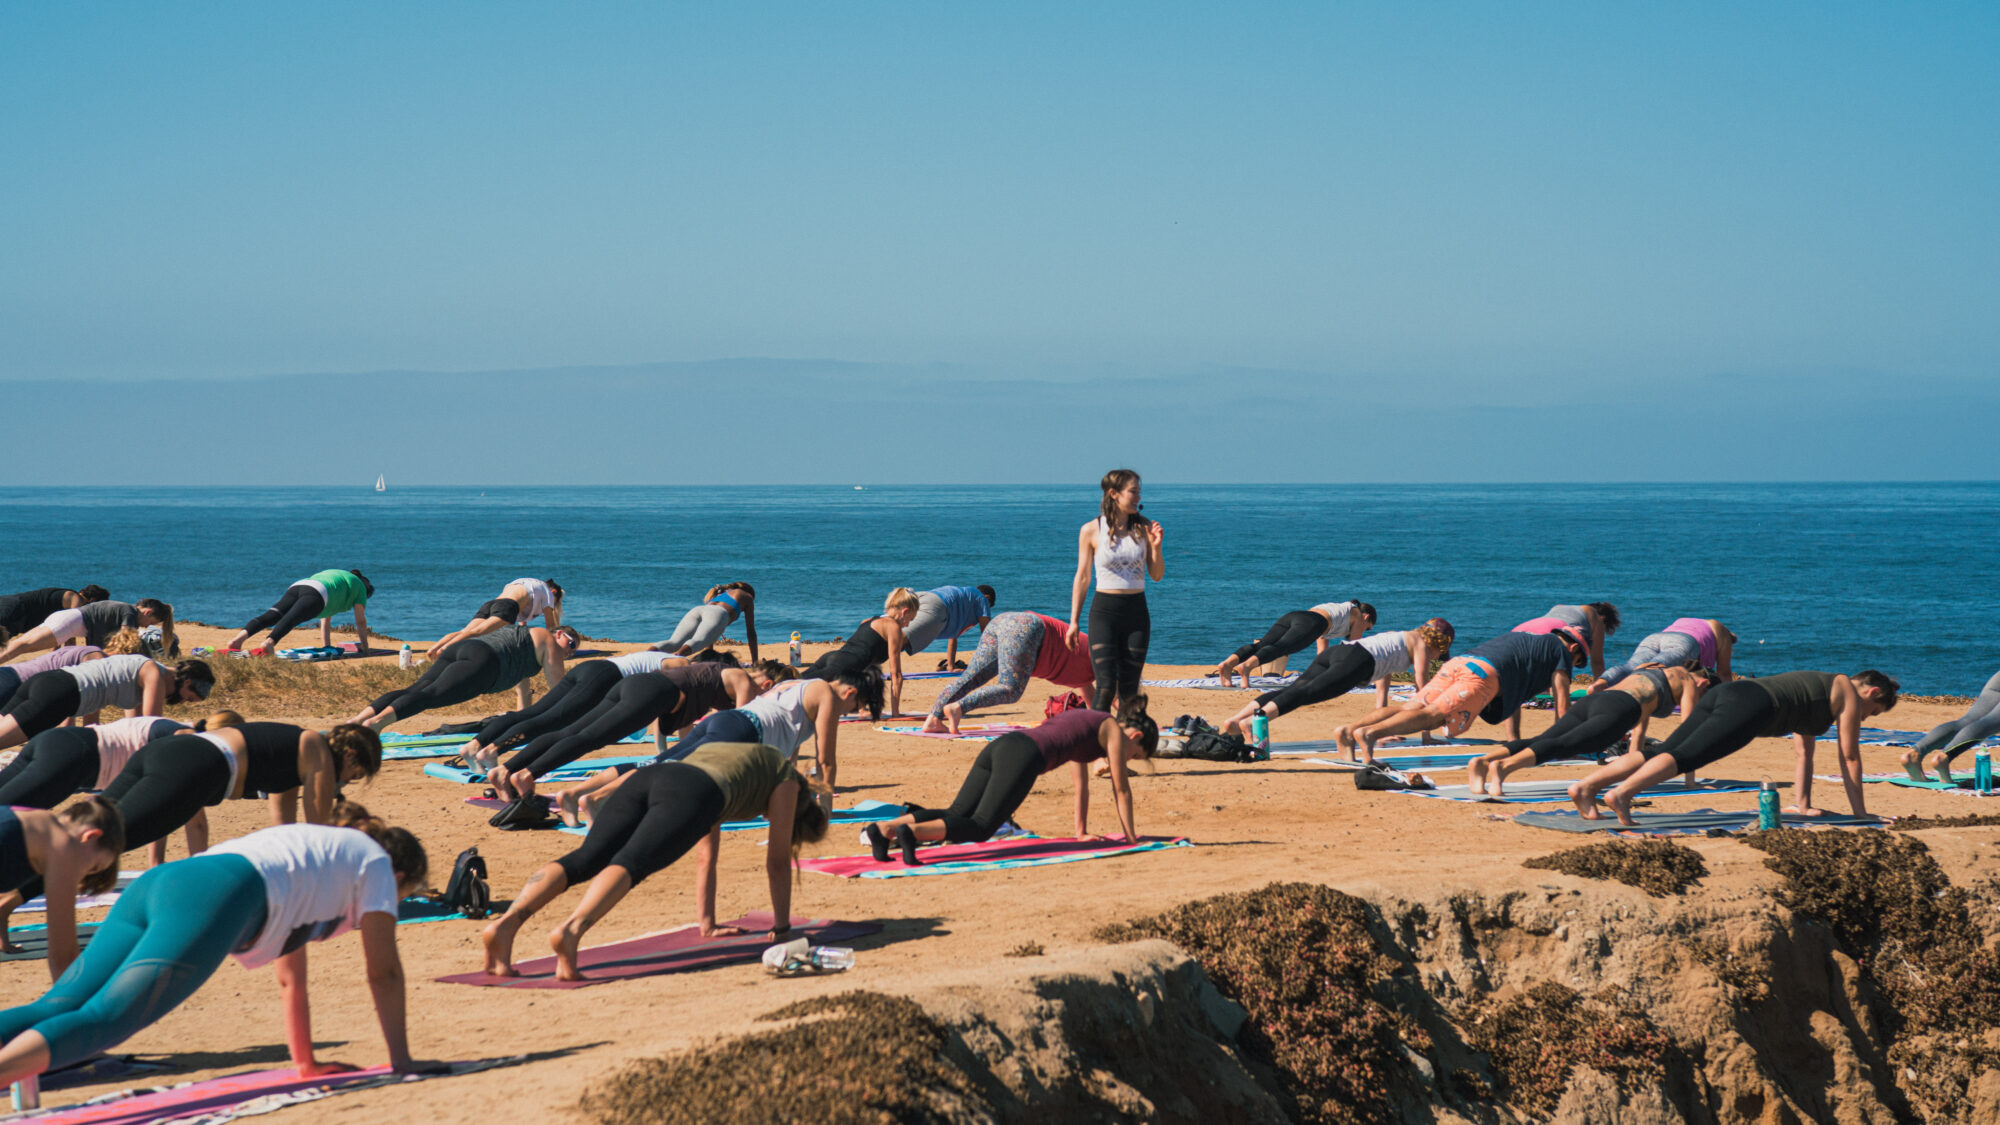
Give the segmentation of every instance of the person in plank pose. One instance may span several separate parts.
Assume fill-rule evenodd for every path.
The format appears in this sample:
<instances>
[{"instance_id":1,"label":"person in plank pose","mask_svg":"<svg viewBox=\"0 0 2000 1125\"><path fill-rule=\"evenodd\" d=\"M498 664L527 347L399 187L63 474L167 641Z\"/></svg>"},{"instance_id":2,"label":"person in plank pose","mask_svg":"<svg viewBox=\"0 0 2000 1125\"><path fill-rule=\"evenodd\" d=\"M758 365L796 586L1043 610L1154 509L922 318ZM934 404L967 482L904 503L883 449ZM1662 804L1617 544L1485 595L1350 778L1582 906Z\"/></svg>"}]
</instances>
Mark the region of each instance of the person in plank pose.
<instances>
[{"instance_id":1,"label":"person in plank pose","mask_svg":"<svg viewBox=\"0 0 2000 1125\"><path fill-rule=\"evenodd\" d=\"M61 587L42 588L0 596L0 642L4 642L14 635L26 632L60 610L80 608L84 604L107 600L110 594L102 587L91 583L78 590Z\"/></svg>"},{"instance_id":2,"label":"person in plank pose","mask_svg":"<svg viewBox=\"0 0 2000 1125\"><path fill-rule=\"evenodd\" d=\"M563 679L565 661L581 641L576 630L566 626L549 629L511 624L452 643L412 686L384 693L350 720L377 731L428 710L451 706L512 687L516 689L519 708L526 709L530 703L529 681L538 670L551 690Z\"/></svg>"},{"instance_id":3,"label":"person in plank pose","mask_svg":"<svg viewBox=\"0 0 2000 1125\"><path fill-rule=\"evenodd\" d=\"M1589 690L1595 692L1607 689L1634 671L1645 666L1700 668L1713 669L1718 683L1732 679L1731 661L1736 635L1716 619L1679 618L1672 622L1663 631L1647 635L1624 662L1606 669L1602 675L1595 678Z\"/></svg>"},{"instance_id":4,"label":"person in plank pose","mask_svg":"<svg viewBox=\"0 0 2000 1125\"><path fill-rule=\"evenodd\" d=\"M653 651L689 658L710 648L722 637L728 626L740 616L744 620L751 661L755 663L760 658L755 622L755 590L748 582L735 581L711 588L704 596L703 603L689 610L668 639L652 647Z\"/></svg>"},{"instance_id":5,"label":"person in plank pose","mask_svg":"<svg viewBox=\"0 0 2000 1125\"><path fill-rule=\"evenodd\" d=\"M587 660L571 667L548 693L528 707L499 715L487 720L459 754L467 767L488 772L498 764L499 752L508 745L569 726L599 705L615 686L628 676L688 665L688 659L651 649L601 660Z\"/></svg>"},{"instance_id":6,"label":"person in plank pose","mask_svg":"<svg viewBox=\"0 0 2000 1125\"><path fill-rule=\"evenodd\" d=\"M482 604L467 625L435 642L424 654L426 658L435 660L453 643L515 625L524 625L541 615L548 630L560 628L564 590L554 579L519 578L507 584L499 596Z\"/></svg>"},{"instance_id":7,"label":"person in plank pose","mask_svg":"<svg viewBox=\"0 0 2000 1125\"><path fill-rule=\"evenodd\" d=\"M943 586L918 594L917 612L907 628L903 651L912 655L923 651L940 636L947 638L947 653L939 666L939 670L951 670L957 666L959 636L967 629L977 625L984 633L997 603L997 594L991 585L972 586Z\"/></svg>"},{"instance_id":8,"label":"person in plank pose","mask_svg":"<svg viewBox=\"0 0 2000 1125\"><path fill-rule=\"evenodd\" d=\"M1931 729L1912 748L1901 754L1901 762L1913 780L1923 781L1926 768L1933 771L1940 782L1954 784L1951 768L1952 761L1985 739L2000 732L2000 672L1986 682L1979 695L1963 715Z\"/></svg>"},{"instance_id":9,"label":"person in plank pose","mask_svg":"<svg viewBox=\"0 0 2000 1125\"><path fill-rule=\"evenodd\" d=\"M158 643L148 642L158 655L178 654L179 644L175 634L172 606L157 599L147 598L134 603L99 600L56 611L38 625L0 645L0 665L29 654L76 643L105 648L109 640L121 631L158 628L161 635Z\"/></svg>"},{"instance_id":10,"label":"person in plank pose","mask_svg":"<svg viewBox=\"0 0 2000 1125\"><path fill-rule=\"evenodd\" d=\"M801 679L838 679L844 673L864 667L878 667L886 662L889 666L888 687L890 715L899 715L903 680L902 663L905 641L905 627L911 623L919 607L918 595L907 588L896 588L885 599L883 614L862 620L841 648L825 653L799 675Z\"/></svg>"},{"instance_id":11,"label":"person in plank pose","mask_svg":"<svg viewBox=\"0 0 2000 1125\"><path fill-rule=\"evenodd\" d=\"M1381 707L1355 724L1336 729L1336 743L1353 758L1358 747L1366 761L1373 763L1376 744L1383 738L1444 728L1453 738L1464 733L1476 718L1491 724L1507 723L1511 740L1520 738L1519 708L1546 689L1551 693L1558 720L1568 712L1570 669L1589 659L1584 642L1565 628L1550 633L1510 632L1490 640L1445 663L1415 700L1396 707Z\"/></svg>"},{"instance_id":12,"label":"person in plank pose","mask_svg":"<svg viewBox=\"0 0 2000 1125\"><path fill-rule=\"evenodd\" d=\"M1213 674L1226 687L1240 666L1242 688L1250 689L1252 675L1260 666L1281 662L1310 645L1316 645L1316 656L1325 656L1331 643L1357 640L1376 626L1377 614L1372 605L1354 600L1335 603L1325 603L1285 613L1258 639L1245 644L1220 663Z\"/></svg>"},{"instance_id":13,"label":"person in plank pose","mask_svg":"<svg viewBox=\"0 0 2000 1125\"><path fill-rule=\"evenodd\" d=\"M1503 797L1505 776L1517 770L1567 758L1598 758L1629 734L1630 751L1643 752L1651 719L1670 715L1677 706L1688 716L1714 681L1708 670L1677 667L1643 667L1608 690L1593 693L1571 705L1566 715L1539 737L1508 742L1468 764L1468 788L1473 795ZM1688 784L1695 784L1695 774L1687 773Z\"/></svg>"},{"instance_id":14,"label":"person in plank pose","mask_svg":"<svg viewBox=\"0 0 2000 1125\"><path fill-rule=\"evenodd\" d=\"M357 653L366 654L369 648L365 604L375 591L372 583L357 569L321 571L291 584L275 604L252 619L224 647L226 651L237 651L253 635L268 628L269 634L265 645L251 650L253 654L267 655L275 651L284 637L301 623L317 618L321 625L321 647L331 647L331 617L352 610L358 636Z\"/></svg>"},{"instance_id":15,"label":"person in plank pose","mask_svg":"<svg viewBox=\"0 0 2000 1125\"><path fill-rule=\"evenodd\" d=\"M131 714L161 716L167 703L191 703L206 699L214 687L214 671L202 660L184 660L170 667L144 655L134 653L107 657L41 672L22 684L0 712L0 749L17 745L70 719L94 717L102 708L116 706Z\"/></svg>"},{"instance_id":16,"label":"person in plank pose","mask_svg":"<svg viewBox=\"0 0 2000 1125\"><path fill-rule=\"evenodd\" d=\"M1605 640L1619 628L1620 613L1614 604L1600 601L1582 605L1555 605L1544 615L1515 626L1514 633L1549 634L1561 628L1582 639L1587 648L1593 677L1601 676L1604 668L1603 647Z\"/></svg>"},{"instance_id":17,"label":"person in plank pose","mask_svg":"<svg viewBox=\"0 0 2000 1125\"><path fill-rule=\"evenodd\" d=\"M124 847L122 818L116 806L99 796L75 803L58 814L34 808L0 806L0 893L12 892L33 881L43 885L46 902L47 963L52 980L59 979L77 955L80 946L76 922L76 900L79 894L102 894L116 887L119 859ZM0 948L11 954L21 950L6 939L4 919L0 919Z\"/></svg>"},{"instance_id":18,"label":"person in plank pose","mask_svg":"<svg viewBox=\"0 0 2000 1125\"><path fill-rule=\"evenodd\" d=\"M1377 710L1388 708L1390 676L1404 672L1414 672L1416 690L1421 693L1429 680L1431 661L1447 659L1455 633L1449 622L1435 617L1413 630L1387 632L1327 646L1297 679L1277 689L1263 693L1220 726L1221 731L1240 738L1258 712L1274 719L1304 706L1328 701L1371 681L1376 685Z\"/></svg>"}]
</instances>

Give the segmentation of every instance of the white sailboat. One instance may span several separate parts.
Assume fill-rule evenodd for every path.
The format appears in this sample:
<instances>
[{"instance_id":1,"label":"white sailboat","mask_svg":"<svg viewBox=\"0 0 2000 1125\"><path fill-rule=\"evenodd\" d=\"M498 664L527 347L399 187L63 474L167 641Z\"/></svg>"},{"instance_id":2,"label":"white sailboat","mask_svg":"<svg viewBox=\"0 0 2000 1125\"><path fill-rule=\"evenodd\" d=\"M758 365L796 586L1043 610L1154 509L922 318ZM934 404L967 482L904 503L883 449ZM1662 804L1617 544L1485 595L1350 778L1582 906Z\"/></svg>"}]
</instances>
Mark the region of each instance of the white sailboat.
<instances>
[{"instance_id":1,"label":"white sailboat","mask_svg":"<svg viewBox=\"0 0 2000 1125\"><path fill-rule=\"evenodd\" d=\"M378 474L378 478L375 484L375 492L386 492L386 483L384 475Z\"/></svg>"}]
</instances>

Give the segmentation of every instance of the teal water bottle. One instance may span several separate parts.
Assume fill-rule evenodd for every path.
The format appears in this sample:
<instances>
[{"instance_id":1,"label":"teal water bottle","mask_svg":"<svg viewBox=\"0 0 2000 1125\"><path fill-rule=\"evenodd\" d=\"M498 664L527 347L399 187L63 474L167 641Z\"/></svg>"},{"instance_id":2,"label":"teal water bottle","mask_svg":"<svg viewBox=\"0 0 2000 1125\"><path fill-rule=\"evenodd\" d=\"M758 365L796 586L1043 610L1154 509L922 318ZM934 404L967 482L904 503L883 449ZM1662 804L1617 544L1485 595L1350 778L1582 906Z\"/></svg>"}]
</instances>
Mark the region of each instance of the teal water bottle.
<instances>
[{"instance_id":1,"label":"teal water bottle","mask_svg":"<svg viewBox=\"0 0 2000 1125\"><path fill-rule=\"evenodd\" d=\"M1758 826L1760 830L1767 831L1775 830L1781 827L1778 796L1771 778L1765 777L1759 790L1758 805Z\"/></svg>"},{"instance_id":2,"label":"teal water bottle","mask_svg":"<svg viewBox=\"0 0 2000 1125\"><path fill-rule=\"evenodd\" d=\"M1975 751L1974 760L1975 788L1980 795L1990 795L1992 788L1992 769L1991 760L1987 750L1982 748Z\"/></svg>"},{"instance_id":3,"label":"teal water bottle","mask_svg":"<svg viewBox=\"0 0 2000 1125\"><path fill-rule=\"evenodd\" d=\"M1257 759L1261 761L1269 760L1269 722L1267 717L1260 712L1253 716L1251 723L1252 740L1257 750Z\"/></svg>"}]
</instances>

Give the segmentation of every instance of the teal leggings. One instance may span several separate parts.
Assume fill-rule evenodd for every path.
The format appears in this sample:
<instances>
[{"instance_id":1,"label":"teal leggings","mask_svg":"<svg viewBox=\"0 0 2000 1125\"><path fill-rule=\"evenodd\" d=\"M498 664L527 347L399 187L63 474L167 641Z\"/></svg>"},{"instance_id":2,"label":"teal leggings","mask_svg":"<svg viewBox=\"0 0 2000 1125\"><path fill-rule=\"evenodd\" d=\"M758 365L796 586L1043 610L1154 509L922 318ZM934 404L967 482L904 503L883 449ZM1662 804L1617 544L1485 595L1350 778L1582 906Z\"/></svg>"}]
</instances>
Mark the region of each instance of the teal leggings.
<instances>
[{"instance_id":1,"label":"teal leggings","mask_svg":"<svg viewBox=\"0 0 2000 1125\"><path fill-rule=\"evenodd\" d=\"M0 1012L0 1043L9 1042L31 1030L40 1032L50 1051L50 1070L75 1063L123 1042L188 999L231 952L253 940L263 925L267 907L265 883L253 865L243 857L225 854L193 857L151 869L124 891L81 955L39 1001Z\"/></svg>"}]
</instances>

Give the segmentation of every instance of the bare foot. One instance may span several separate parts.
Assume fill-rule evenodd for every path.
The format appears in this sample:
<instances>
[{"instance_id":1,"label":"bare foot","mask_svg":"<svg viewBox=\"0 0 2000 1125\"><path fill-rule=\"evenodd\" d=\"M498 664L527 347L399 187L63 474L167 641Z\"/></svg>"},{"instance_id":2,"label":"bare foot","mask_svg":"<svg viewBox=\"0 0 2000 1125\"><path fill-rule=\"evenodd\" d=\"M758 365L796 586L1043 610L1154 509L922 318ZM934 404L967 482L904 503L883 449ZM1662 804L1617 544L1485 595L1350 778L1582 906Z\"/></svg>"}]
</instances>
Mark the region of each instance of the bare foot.
<instances>
[{"instance_id":1,"label":"bare foot","mask_svg":"<svg viewBox=\"0 0 2000 1125\"><path fill-rule=\"evenodd\" d=\"M1242 725L1236 717L1230 717L1219 728L1220 733L1227 736L1240 738L1244 737Z\"/></svg>"},{"instance_id":2,"label":"bare foot","mask_svg":"<svg viewBox=\"0 0 2000 1125\"><path fill-rule=\"evenodd\" d=\"M960 733L963 716L963 708L961 704L955 702L946 705L941 709L950 733L955 735Z\"/></svg>"},{"instance_id":3,"label":"bare foot","mask_svg":"<svg viewBox=\"0 0 2000 1125\"><path fill-rule=\"evenodd\" d=\"M1226 687L1230 685L1235 662L1231 659L1223 661L1212 674L1216 677L1221 685Z\"/></svg>"},{"instance_id":4,"label":"bare foot","mask_svg":"<svg viewBox=\"0 0 2000 1125\"><path fill-rule=\"evenodd\" d=\"M1636 826L1636 822L1632 817L1630 811L1633 795L1627 792L1625 787L1622 783L1605 794L1603 798L1604 805L1616 814L1619 824L1626 826Z\"/></svg>"},{"instance_id":5,"label":"bare foot","mask_svg":"<svg viewBox=\"0 0 2000 1125\"><path fill-rule=\"evenodd\" d=\"M1582 818L1593 820L1602 818L1598 807L1594 792L1585 788L1579 781L1570 785L1566 792Z\"/></svg>"},{"instance_id":6,"label":"bare foot","mask_svg":"<svg viewBox=\"0 0 2000 1125\"><path fill-rule=\"evenodd\" d=\"M943 719L938 714L932 714L927 716L921 728L924 733L944 733L948 730Z\"/></svg>"},{"instance_id":7,"label":"bare foot","mask_svg":"<svg viewBox=\"0 0 2000 1125\"><path fill-rule=\"evenodd\" d=\"M595 810L604 798L605 794L593 794L579 801L578 815L581 821L588 823L594 821Z\"/></svg>"},{"instance_id":8,"label":"bare foot","mask_svg":"<svg viewBox=\"0 0 2000 1125\"><path fill-rule=\"evenodd\" d=\"M1468 789L1471 795L1477 796L1485 794L1486 759L1482 758L1474 758L1468 764Z\"/></svg>"},{"instance_id":9,"label":"bare foot","mask_svg":"<svg viewBox=\"0 0 2000 1125\"><path fill-rule=\"evenodd\" d=\"M509 774L505 769L496 764L488 769L487 776L487 782L493 789L497 798L505 800L512 799L514 794L508 782Z\"/></svg>"},{"instance_id":10,"label":"bare foot","mask_svg":"<svg viewBox=\"0 0 2000 1125\"><path fill-rule=\"evenodd\" d=\"M567 981L580 981L585 979L577 964L577 954L581 936L580 932L573 932L567 923L551 932L549 942L557 960L556 979Z\"/></svg>"},{"instance_id":11,"label":"bare foot","mask_svg":"<svg viewBox=\"0 0 2000 1125\"><path fill-rule=\"evenodd\" d=\"M511 914L502 914L481 930L481 940L485 950L485 973L500 977L519 976L511 961L513 940L518 929L518 922L513 922Z\"/></svg>"},{"instance_id":12,"label":"bare foot","mask_svg":"<svg viewBox=\"0 0 2000 1125\"><path fill-rule=\"evenodd\" d=\"M1375 755L1375 748L1378 737L1370 730L1360 736L1362 760L1369 764L1374 764L1376 760Z\"/></svg>"},{"instance_id":13,"label":"bare foot","mask_svg":"<svg viewBox=\"0 0 2000 1125\"><path fill-rule=\"evenodd\" d=\"M1335 741L1340 750L1346 753L1350 760L1354 759L1356 755L1356 741L1351 726L1339 726L1334 733Z\"/></svg>"},{"instance_id":14,"label":"bare foot","mask_svg":"<svg viewBox=\"0 0 2000 1125\"><path fill-rule=\"evenodd\" d=\"M1948 762L1945 755L1942 751L1932 752L1926 763L1938 780L1946 784L1954 784L1954 779ZM1920 770L1918 779L1923 780Z\"/></svg>"},{"instance_id":15,"label":"bare foot","mask_svg":"<svg viewBox=\"0 0 2000 1125\"><path fill-rule=\"evenodd\" d=\"M1912 781L1925 782L1925 768L1926 764L1915 749L1906 749L1901 754L1898 759Z\"/></svg>"},{"instance_id":16,"label":"bare foot","mask_svg":"<svg viewBox=\"0 0 2000 1125\"><path fill-rule=\"evenodd\" d=\"M579 812L579 800L574 790L565 789L556 793L556 811L566 826L577 827L581 824Z\"/></svg>"}]
</instances>

